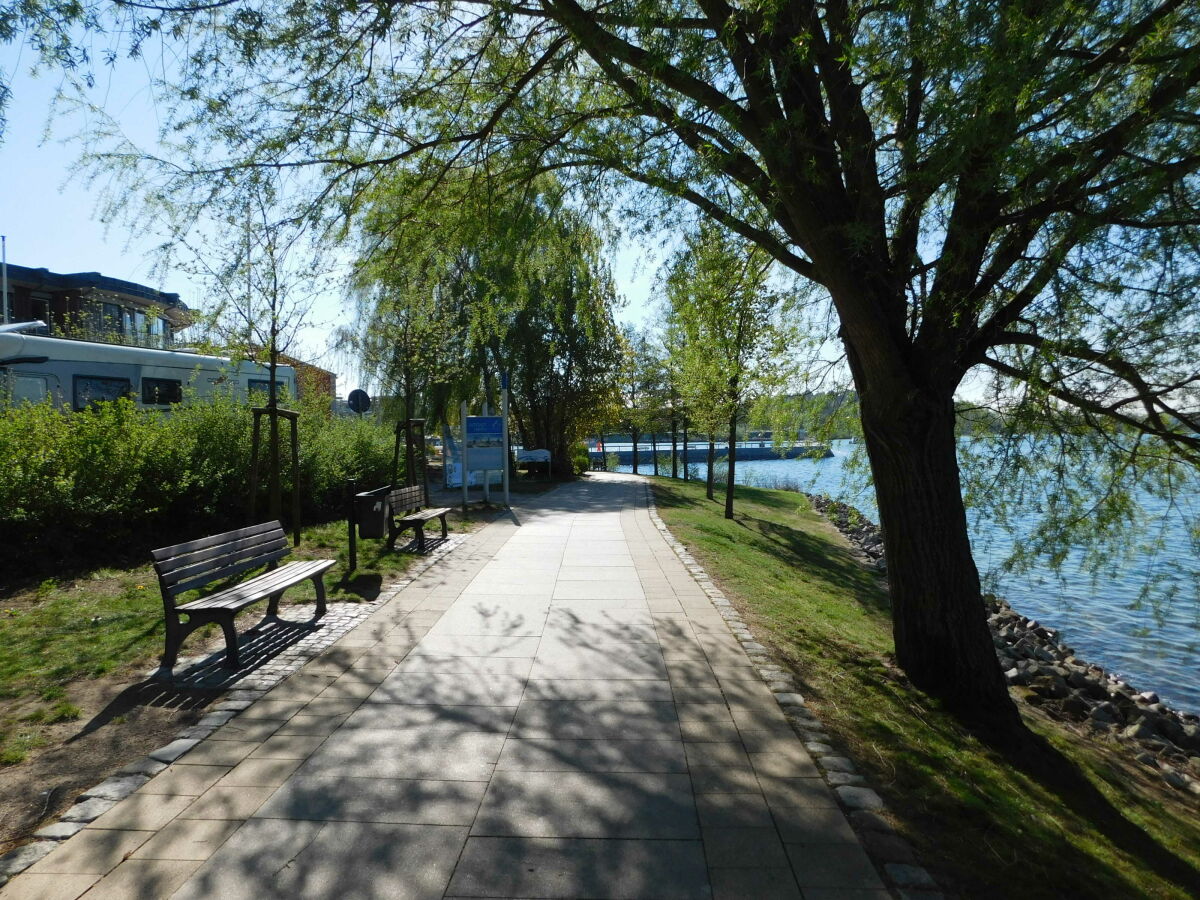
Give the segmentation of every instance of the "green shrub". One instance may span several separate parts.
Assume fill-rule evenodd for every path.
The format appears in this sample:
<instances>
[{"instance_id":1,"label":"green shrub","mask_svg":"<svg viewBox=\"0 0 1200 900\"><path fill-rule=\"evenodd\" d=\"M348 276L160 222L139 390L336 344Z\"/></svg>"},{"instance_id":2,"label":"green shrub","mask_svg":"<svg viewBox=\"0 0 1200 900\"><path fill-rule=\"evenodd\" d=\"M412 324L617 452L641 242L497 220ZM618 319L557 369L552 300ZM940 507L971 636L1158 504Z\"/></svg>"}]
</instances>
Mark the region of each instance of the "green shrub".
<instances>
[{"instance_id":1,"label":"green shrub","mask_svg":"<svg viewBox=\"0 0 1200 900\"><path fill-rule=\"evenodd\" d=\"M573 446L571 459L573 471L576 476L582 475L591 469L591 464L589 450L586 443L582 442Z\"/></svg>"},{"instance_id":2,"label":"green shrub","mask_svg":"<svg viewBox=\"0 0 1200 900\"><path fill-rule=\"evenodd\" d=\"M102 404L84 412L63 412L48 404L24 405L0 416L0 558L23 559L36 568L38 558L110 557L116 547L127 555L142 556L147 548L246 524L252 427L250 408L225 396L206 402L179 406L167 413L139 409L129 400ZM385 484L390 476L394 433L372 421L329 416L319 399L303 407L299 427L301 508L305 522L324 521L342 514L347 479L355 478L368 487ZM287 422L281 422L281 455L285 518L290 507L291 455ZM264 419L260 466L259 519L267 508L267 427Z\"/></svg>"}]
</instances>

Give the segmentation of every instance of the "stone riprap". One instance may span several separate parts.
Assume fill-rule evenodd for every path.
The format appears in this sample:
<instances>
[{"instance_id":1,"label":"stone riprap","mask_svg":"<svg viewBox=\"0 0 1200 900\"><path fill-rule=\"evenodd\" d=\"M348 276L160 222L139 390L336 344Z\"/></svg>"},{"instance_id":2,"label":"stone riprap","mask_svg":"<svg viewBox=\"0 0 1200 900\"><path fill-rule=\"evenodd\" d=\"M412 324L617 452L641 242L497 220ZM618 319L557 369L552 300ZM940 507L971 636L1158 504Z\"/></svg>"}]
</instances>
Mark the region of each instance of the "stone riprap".
<instances>
[{"instance_id":1,"label":"stone riprap","mask_svg":"<svg viewBox=\"0 0 1200 900\"><path fill-rule=\"evenodd\" d=\"M1153 692L1139 691L1117 676L1077 656L1056 631L1018 613L1005 600L986 594L984 599L994 646L1009 686L1026 689L1018 693L1028 704L1041 706L1061 718L1080 724L1099 735L1110 735L1125 743L1137 761L1159 772L1164 781L1175 789L1200 795L1200 716L1170 708ZM806 495L815 507L862 553L868 563L881 572L886 571L882 531L856 508L820 495Z\"/></svg>"},{"instance_id":2,"label":"stone riprap","mask_svg":"<svg viewBox=\"0 0 1200 900\"><path fill-rule=\"evenodd\" d=\"M676 552L648 511L644 483L628 476L602 475L528 500L508 519L490 524L410 582L298 670L269 687L240 685L215 712L237 713L197 743L8 883L4 896L269 897L849 897L884 900L888 889L793 724L814 742L826 737L787 675L755 641L709 578Z\"/></svg>"}]
</instances>

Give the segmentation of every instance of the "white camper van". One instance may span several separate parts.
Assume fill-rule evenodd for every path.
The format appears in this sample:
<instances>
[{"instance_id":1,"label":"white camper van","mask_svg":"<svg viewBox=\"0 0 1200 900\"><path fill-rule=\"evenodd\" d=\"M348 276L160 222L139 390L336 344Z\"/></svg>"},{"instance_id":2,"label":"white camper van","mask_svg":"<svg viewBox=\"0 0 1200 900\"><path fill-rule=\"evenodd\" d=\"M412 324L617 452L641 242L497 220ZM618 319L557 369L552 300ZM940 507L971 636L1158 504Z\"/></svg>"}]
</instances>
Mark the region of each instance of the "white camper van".
<instances>
[{"instance_id":1,"label":"white camper van","mask_svg":"<svg viewBox=\"0 0 1200 900\"><path fill-rule=\"evenodd\" d=\"M254 392L266 393L269 389L269 371L267 366L185 351L156 349L50 337L26 333L14 326L0 326L0 396L5 404L36 403L49 399L58 406L81 411L94 403L130 396L139 407L161 409L193 399L202 400L225 391L242 400ZM296 395L296 376L292 366L278 365L275 374L280 397ZM38 323L21 323L25 329Z\"/></svg>"}]
</instances>

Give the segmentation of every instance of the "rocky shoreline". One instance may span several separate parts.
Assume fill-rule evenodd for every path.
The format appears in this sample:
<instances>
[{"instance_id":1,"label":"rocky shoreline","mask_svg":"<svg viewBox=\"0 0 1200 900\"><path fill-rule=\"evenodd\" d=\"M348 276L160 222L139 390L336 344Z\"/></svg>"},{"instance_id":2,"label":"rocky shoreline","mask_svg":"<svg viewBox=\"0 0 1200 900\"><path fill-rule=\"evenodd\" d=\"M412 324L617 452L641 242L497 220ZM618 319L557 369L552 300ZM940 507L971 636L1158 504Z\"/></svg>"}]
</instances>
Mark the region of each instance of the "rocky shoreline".
<instances>
[{"instance_id":1,"label":"rocky shoreline","mask_svg":"<svg viewBox=\"0 0 1200 900\"><path fill-rule=\"evenodd\" d=\"M1061 639L1059 633L1019 614L1004 599L985 594L989 625L997 656L1015 696L1060 718L1077 724L1098 737L1123 744L1140 764L1158 772L1167 784L1178 790L1200 795L1200 716L1170 708L1152 691L1140 692L1117 676L1078 657ZM810 501L851 543L879 573L887 571L881 529L853 507L822 495L806 495Z\"/></svg>"}]
</instances>

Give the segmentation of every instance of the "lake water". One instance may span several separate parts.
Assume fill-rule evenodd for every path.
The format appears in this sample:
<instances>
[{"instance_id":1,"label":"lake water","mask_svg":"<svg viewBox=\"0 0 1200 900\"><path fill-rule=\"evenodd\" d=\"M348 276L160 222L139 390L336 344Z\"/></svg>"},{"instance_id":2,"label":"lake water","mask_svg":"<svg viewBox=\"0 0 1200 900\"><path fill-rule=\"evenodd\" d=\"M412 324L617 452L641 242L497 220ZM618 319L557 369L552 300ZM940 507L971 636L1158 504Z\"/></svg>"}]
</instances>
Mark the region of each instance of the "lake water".
<instances>
[{"instance_id":1,"label":"lake water","mask_svg":"<svg viewBox=\"0 0 1200 900\"><path fill-rule=\"evenodd\" d=\"M1173 570L1194 574L1200 566L1193 553L1182 517L1167 510L1163 502L1148 498L1147 510L1162 515L1163 548L1154 554L1137 554L1117 577L1096 579L1081 567L1080 554L1072 554L1060 575L1044 565L1018 575L999 571L1023 528L1032 529L1033 514L1015 523L1016 536L982 521L975 521L970 532L976 560L988 588L1009 600L1017 611L1063 633L1063 638L1082 658L1122 677L1140 690L1153 690L1177 709L1200 713L1200 599L1196 593L1196 581L1183 574L1162 575ZM832 459L739 461L736 470L737 483L767 487L796 485L809 493L824 493L853 505L877 521L871 491L853 492L846 465L854 446L849 441L835 441ZM1151 593L1158 603L1137 603L1150 577L1156 573L1163 581ZM639 472L651 472L649 465L640 464ZM631 466L620 466L618 471L631 471Z\"/></svg>"}]
</instances>

